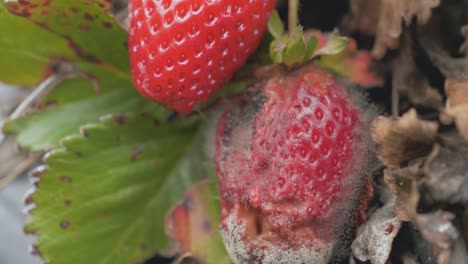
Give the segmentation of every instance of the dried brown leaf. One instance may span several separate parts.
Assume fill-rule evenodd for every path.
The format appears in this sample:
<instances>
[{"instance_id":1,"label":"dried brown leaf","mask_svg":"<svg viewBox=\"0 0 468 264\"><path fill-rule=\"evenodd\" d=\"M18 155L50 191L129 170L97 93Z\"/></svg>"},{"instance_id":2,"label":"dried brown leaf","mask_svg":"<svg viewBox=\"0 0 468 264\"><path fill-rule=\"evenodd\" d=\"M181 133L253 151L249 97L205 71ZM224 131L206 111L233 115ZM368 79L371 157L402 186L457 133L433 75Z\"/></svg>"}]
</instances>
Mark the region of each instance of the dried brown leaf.
<instances>
[{"instance_id":1,"label":"dried brown leaf","mask_svg":"<svg viewBox=\"0 0 468 264\"><path fill-rule=\"evenodd\" d=\"M451 57L449 53L445 50L440 47L438 43L438 40L430 36L429 32L422 30L418 30L416 35L419 44L427 54L430 60L437 69L447 78L464 79L468 74L468 60L465 58L455 58Z\"/></svg>"},{"instance_id":2,"label":"dried brown leaf","mask_svg":"<svg viewBox=\"0 0 468 264\"><path fill-rule=\"evenodd\" d=\"M358 233L356 238L353 242L351 247L354 256L361 261L369 261L375 264L385 264L389 258L393 242L401 227L401 221L396 216L393 209L395 201L395 197L387 202L384 207L380 208L373 214L369 220L358 229Z\"/></svg>"},{"instance_id":3,"label":"dried brown leaf","mask_svg":"<svg viewBox=\"0 0 468 264\"><path fill-rule=\"evenodd\" d=\"M410 161L420 157L423 157L430 153L437 136L438 127L437 123L418 119L416 111L412 109L399 118L391 118L380 116L373 122L372 131L372 136L376 145L378 157L386 166L397 166L402 163Z\"/></svg>"},{"instance_id":4,"label":"dried brown leaf","mask_svg":"<svg viewBox=\"0 0 468 264\"><path fill-rule=\"evenodd\" d=\"M397 89L401 92L406 93L410 102L414 104L438 109L442 107L442 96L434 89L431 86L425 75L419 70L415 62L412 49L413 45L410 35L405 33L402 40L402 44L399 55L394 62L394 71L392 83L393 88Z\"/></svg>"},{"instance_id":5,"label":"dried brown leaf","mask_svg":"<svg viewBox=\"0 0 468 264\"><path fill-rule=\"evenodd\" d=\"M377 58L382 58L388 49L396 49L399 45L399 38L403 30L402 25L402 19L407 26L411 21L413 17L416 17L419 24L425 24L431 16L432 8L439 6L440 0L352 0L351 3L351 13L348 17L345 23L349 26L351 30L356 30L368 34L375 34L376 38L373 51L373 55Z\"/></svg>"},{"instance_id":6,"label":"dried brown leaf","mask_svg":"<svg viewBox=\"0 0 468 264\"><path fill-rule=\"evenodd\" d=\"M449 116L451 119L441 118L443 122L450 122L452 118L455 123L458 130L463 137L468 141L468 74L464 79L459 79L451 78L446 80L445 87L447 98L446 106L444 114Z\"/></svg>"},{"instance_id":7,"label":"dried brown leaf","mask_svg":"<svg viewBox=\"0 0 468 264\"><path fill-rule=\"evenodd\" d=\"M384 170L384 179L391 191L396 195L395 206L395 213L401 221L411 221L416 214L420 198L419 188L420 180L423 176L421 168L421 161L408 167L402 168L391 168Z\"/></svg>"},{"instance_id":8,"label":"dried brown leaf","mask_svg":"<svg viewBox=\"0 0 468 264\"><path fill-rule=\"evenodd\" d=\"M425 175L423 183L424 191L423 195L430 196L430 200L455 204L459 203L464 204L468 204L468 143L462 143L460 144L447 144L443 146L436 144L433 151L429 156L426 161L423 168Z\"/></svg>"}]
</instances>

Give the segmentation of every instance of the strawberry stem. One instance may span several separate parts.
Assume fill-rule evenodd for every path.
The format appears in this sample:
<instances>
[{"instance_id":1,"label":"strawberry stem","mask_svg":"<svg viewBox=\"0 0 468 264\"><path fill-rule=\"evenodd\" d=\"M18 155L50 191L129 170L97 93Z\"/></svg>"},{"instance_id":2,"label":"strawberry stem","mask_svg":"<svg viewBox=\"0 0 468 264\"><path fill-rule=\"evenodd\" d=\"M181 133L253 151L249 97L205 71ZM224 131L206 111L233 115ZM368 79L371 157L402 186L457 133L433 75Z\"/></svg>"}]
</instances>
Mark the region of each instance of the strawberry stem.
<instances>
[{"instance_id":1,"label":"strawberry stem","mask_svg":"<svg viewBox=\"0 0 468 264\"><path fill-rule=\"evenodd\" d=\"M288 0L288 5L289 3L288 10L288 33L291 34L294 32L299 22L298 16L299 6L299 0Z\"/></svg>"}]
</instances>

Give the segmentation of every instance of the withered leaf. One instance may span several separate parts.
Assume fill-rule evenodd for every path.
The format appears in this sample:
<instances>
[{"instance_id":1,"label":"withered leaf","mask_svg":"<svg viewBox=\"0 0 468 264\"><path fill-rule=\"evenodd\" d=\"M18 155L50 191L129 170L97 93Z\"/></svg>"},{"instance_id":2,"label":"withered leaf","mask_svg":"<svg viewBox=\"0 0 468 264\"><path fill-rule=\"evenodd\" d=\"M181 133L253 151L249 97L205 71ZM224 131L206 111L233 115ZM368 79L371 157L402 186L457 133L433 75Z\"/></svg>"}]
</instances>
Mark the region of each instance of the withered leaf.
<instances>
[{"instance_id":1,"label":"withered leaf","mask_svg":"<svg viewBox=\"0 0 468 264\"><path fill-rule=\"evenodd\" d=\"M427 31L423 30L417 30L417 39L419 44L423 49L427 53L428 57L435 67L447 78L451 78L462 79L468 76L468 60L465 58L461 58L451 57L450 54L439 45L437 39L431 37Z\"/></svg>"},{"instance_id":2,"label":"withered leaf","mask_svg":"<svg viewBox=\"0 0 468 264\"><path fill-rule=\"evenodd\" d=\"M420 198L419 188L420 180L423 176L423 173L421 169L421 162L417 162L411 166L403 168L389 168L384 171L384 179L391 191L396 195L395 208L395 213L401 221L411 221L416 214Z\"/></svg>"},{"instance_id":3,"label":"withered leaf","mask_svg":"<svg viewBox=\"0 0 468 264\"><path fill-rule=\"evenodd\" d=\"M413 46L412 40L408 33L404 33L402 40L402 44L399 55L394 62L394 71L392 83L392 86L396 89L407 94L408 98L413 104L438 109L442 107L442 97L436 90L432 88L429 82L422 72L417 68L412 50Z\"/></svg>"},{"instance_id":4,"label":"withered leaf","mask_svg":"<svg viewBox=\"0 0 468 264\"><path fill-rule=\"evenodd\" d=\"M197 263L204 264L217 263L221 264L230 262L222 242L222 238L218 230L219 220L220 215L219 208L219 200L212 198L217 196L216 183L211 181L203 181L195 184L186 194L184 201L175 207L166 217L166 230L169 235L176 243L182 256L175 263Z\"/></svg>"},{"instance_id":5,"label":"withered leaf","mask_svg":"<svg viewBox=\"0 0 468 264\"><path fill-rule=\"evenodd\" d=\"M370 261L370 263L379 264L385 264L389 258L393 242L401 227L401 222L395 215L393 210L395 201L395 197L392 198L382 207L377 210L366 223L361 226L358 230L358 234L352 245L352 251L354 256L361 261Z\"/></svg>"},{"instance_id":6,"label":"withered leaf","mask_svg":"<svg viewBox=\"0 0 468 264\"><path fill-rule=\"evenodd\" d=\"M376 119L373 123L372 130L372 136L376 145L378 158L387 166L397 166L404 162L408 162L417 158L425 156L431 152L433 144L436 140L438 128L438 124L430 121L425 121L418 119L416 111L412 109L399 118L392 118L381 116Z\"/></svg>"},{"instance_id":7,"label":"withered leaf","mask_svg":"<svg viewBox=\"0 0 468 264\"><path fill-rule=\"evenodd\" d=\"M351 29L370 34L375 34L376 38L373 51L373 55L377 58L383 57L388 49L394 49L398 47L399 43L399 38L403 30L402 20L407 24L411 23L412 18L416 17L419 24L425 24L431 16L432 12L432 8L436 7L440 4L440 0L352 0L351 3L351 14L346 23L350 25Z\"/></svg>"},{"instance_id":8,"label":"withered leaf","mask_svg":"<svg viewBox=\"0 0 468 264\"><path fill-rule=\"evenodd\" d=\"M460 79L451 78L446 80L445 87L447 98L446 106L445 110L445 114L451 117L455 123L457 128L462 136L468 141L468 74L466 78ZM445 120L442 118L443 121L451 121L449 120Z\"/></svg>"},{"instance_id":9,"label":"withered leaf","mask_svg":"<svg viewBox=\"0 0 468 264\"><path fill-rule=\"evenodd\" d=\"M434 149L427 159L424 165L423 170L426 176L422 184L428 193L424 195L430 195L432 200L440 202L447 202L453 204L459 203L468 204L468 143L463 142L458 144L446 144L442 146L437 144L434 147Z\"/></svg>"}]
</instances>

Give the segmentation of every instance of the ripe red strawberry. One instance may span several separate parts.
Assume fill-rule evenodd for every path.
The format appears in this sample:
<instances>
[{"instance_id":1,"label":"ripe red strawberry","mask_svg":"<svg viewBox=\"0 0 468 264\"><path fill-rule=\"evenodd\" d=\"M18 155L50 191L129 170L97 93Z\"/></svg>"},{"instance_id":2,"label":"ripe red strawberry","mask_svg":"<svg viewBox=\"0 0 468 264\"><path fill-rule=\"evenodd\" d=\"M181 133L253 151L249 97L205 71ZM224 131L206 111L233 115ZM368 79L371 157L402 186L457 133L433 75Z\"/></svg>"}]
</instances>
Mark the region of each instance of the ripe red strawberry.
<instances>
[{"instance_id":1,"label":"ripe red strawberry","mask_svg":"<svg viewBox=\"0 0 468 264\"><path fill-rule=\"evenodd\" d=\"M275 0L147 0L130 0L130 16L129 49L131 69L133 80L138 90L145 96L166 105L170 109L183 113L189 113L197 104L205 102L214 92L230 79L235 72L244 64L248 56L252 54L259 44L265 32L268 16L275 6Z\"/></svg>"},{"instance_id":2,"label":"ripe red strawberry","mask_svg":"<svg viewBox=\"0 0 468 264\"><path fill-rule=\"evenodd\" d=\"M251 89L245 96L235 99L222 114L218 124L215 157L222 204L222 222L226 246L235 263L325 263L340 245L342 239L355 225L357 219L365 208L361 205L366 202L368 182L366 175L371 152L368 132L369 117L360 107L352 95L329 74L310 65L290 73L281 73Z\"/></svg>"}]
</instances>

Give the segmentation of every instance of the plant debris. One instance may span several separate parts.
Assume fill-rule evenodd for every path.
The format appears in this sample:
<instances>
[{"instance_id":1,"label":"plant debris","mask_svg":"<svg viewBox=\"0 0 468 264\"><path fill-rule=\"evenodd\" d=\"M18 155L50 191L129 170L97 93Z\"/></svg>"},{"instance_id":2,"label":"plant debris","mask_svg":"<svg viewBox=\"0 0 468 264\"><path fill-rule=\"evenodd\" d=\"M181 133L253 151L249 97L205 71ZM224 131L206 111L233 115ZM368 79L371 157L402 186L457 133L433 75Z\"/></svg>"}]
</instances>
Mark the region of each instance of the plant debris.
<instances>
[{"instance_id":1,"label":"plant debris","mask_svg":"<svg viewBox=\"0 0 468 264\"><path fill-rule=\"evenodd\" d=\"M416 110L412 109L400 118L392 118L380 116L373 122L372 135L377 147L377 153L381 161L387 166L397 166L404 162L410 161L416 158L422 157L430 153L432 146L435 141L437 136L438 124L434 122L420 120L417 116Z\"/></svg>"},{"instance_id":2,"label":"plant debris","mask_svg":"<svg viewBox=\"0 0 468 264\"><path fill-rule=\"evenodd\" d=\"M403 27L411 23L414 17L420 25L427 23L432 13L432 9L440 4L441 0L414 0L410 1L404 0L351 0L351 13L346 24L354 31L359 31L368 35L375 35L376 39L373 50L373 55L377 58L382 58L389 49L394 49L399 48L400 36L404 30ZM404 23L401 22L403 18Z\"/></svg>"},{"instance_id":3,"label":"plant debris","mask_svg":"<svg viewBox=\"0 0 468 264\"><path fill-rule=\"evenodd\" d=\"M358 234L352 245L352 251L354 256L361 261L369 261L376 264L386 264L392 249L393 242L400 229L402 222L395 214L393 209L395 204L395 197L392 197L385 205L374 212L368 221L358 229Z\"/></svg>"}]
</instances>

